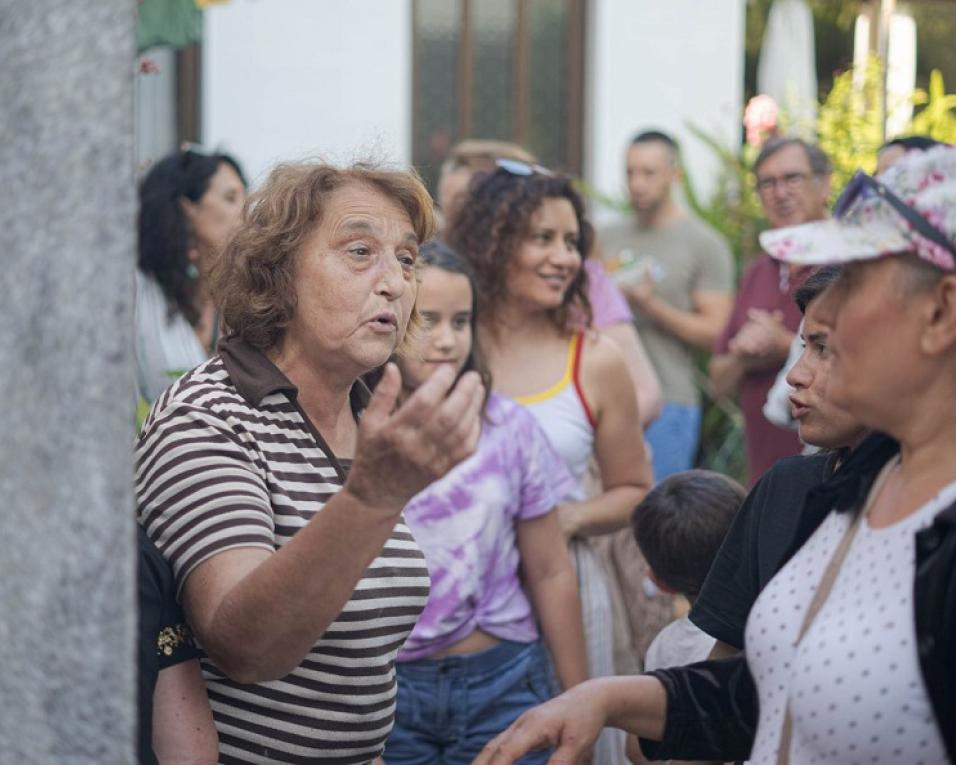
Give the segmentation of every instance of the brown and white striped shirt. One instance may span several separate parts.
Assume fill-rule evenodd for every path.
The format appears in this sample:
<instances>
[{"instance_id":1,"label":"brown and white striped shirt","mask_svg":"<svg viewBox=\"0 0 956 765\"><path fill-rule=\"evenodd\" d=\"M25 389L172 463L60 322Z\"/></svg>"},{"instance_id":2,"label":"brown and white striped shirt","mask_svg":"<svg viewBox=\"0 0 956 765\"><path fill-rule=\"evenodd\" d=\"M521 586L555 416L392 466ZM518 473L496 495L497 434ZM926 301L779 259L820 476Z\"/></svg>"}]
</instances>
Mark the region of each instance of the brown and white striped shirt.
<instances>
[{"instance_id":1,"label":"brown and white striped shirt","mask_svg":"<svg viewBox=\"0 0 956 765\"><path fill-rule=\"evenodd\" d=\"M136 449L136 486L139 520L172 567L180 594L185 580L200 563L225 550L251 546L274 551L290 540L344 484L347 466L337 460L296 401L296 388L265 356L235 337L222 342L218 354L180 379L157 400L138 438ZM380 753L393 722L396 688L393 660L427 601L429 582L423 555L403 521L399 523L342 611L299 666L283 679L247 686L231 681L206 658L202 664L220 741L220 763L367 763Z\"/></svg>"}]
</instances>

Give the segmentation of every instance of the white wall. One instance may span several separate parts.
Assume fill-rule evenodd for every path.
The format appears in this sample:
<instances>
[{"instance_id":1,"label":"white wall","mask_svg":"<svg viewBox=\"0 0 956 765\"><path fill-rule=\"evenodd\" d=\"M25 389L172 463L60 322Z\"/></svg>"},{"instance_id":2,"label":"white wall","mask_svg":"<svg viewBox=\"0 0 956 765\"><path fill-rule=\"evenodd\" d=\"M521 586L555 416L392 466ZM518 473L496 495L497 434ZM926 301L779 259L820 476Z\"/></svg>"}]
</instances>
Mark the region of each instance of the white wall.
<instances>
[{"instance_id":1,"label":"white wall","mask_svg":"<svg viewBox=\"0 0 956 765\"><path fill-rule=\"evenodd\" d=\"M729 143L738 142L743 98L745 0L591 0L587 31L585 89L585 178L598 189L611 194L624 195L624 155L629 139L640 129L655 127L671 133L681 142L686 165L699 193L705 196L711 190L717 164L712 152L687 130L688 121ZM597 220L608 218L608 212L595 209Z\"/></svg>"},{"instance_id":2,"label":"white wall","mask_svg":"<svg viewBox=\"0 0 956 765\"><path fill-rule=\"evenodd\" d=\"M204 145L232 151L255 183L277 160L319 155L337 162L368 157L405 164L411 160L411 0L234 0L228 4L210 6L204 13L202 130Z\"/></svg>"},{"instance_id":3,"label":"white wall","mask_svg":"<svg viewBox=\"0 0 956 765\"><path fill-rule=\"evenodd\" d=\"M153 48L146 51L143 55L157 65L159 71L148 74L136 74L134 86L135 97L136 167L138 172L176 148L177 127L176 122L176 64L175 51L169 48Z\"/></svg>"}]
</instances>

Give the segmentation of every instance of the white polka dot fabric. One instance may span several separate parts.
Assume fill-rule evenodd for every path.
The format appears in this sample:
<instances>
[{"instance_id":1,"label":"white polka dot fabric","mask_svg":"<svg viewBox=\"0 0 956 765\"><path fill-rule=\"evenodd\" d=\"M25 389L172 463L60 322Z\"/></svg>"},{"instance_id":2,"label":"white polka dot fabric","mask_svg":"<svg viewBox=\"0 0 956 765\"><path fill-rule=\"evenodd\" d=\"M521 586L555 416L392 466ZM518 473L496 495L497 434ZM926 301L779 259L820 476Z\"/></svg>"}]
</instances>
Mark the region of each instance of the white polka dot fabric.
<instances>
[{"instance_id":1,"label":"white polka dot fabric","mask_svg":"<svg viewBox=\"0 0 956 765\"><path fill-rule=\"evenodd\" d=\"M848 765L878 763L939 765L948 761L919 670L913 611L913 587L915 568L915 532L931 523L936 514L956 499L956 482L915 513L888 528L874 529L862 522L830 593L796 650L794 646L804 615L827 565L852 519L848 514L832 513L788 564L770 582L754 604L746 629L747 657L759 691L760 717L751 763L776 763L785 709L789 702L792 720L790 763L833 763Z\"/></svg>"}]
</instances>

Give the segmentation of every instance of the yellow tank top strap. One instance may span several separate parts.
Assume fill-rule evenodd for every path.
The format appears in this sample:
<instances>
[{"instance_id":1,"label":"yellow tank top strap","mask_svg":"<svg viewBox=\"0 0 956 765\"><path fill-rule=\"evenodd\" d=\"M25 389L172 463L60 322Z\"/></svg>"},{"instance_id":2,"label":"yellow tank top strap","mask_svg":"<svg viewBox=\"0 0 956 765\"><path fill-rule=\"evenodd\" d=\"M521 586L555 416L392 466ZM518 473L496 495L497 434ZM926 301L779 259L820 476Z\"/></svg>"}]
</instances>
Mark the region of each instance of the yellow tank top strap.
<instances>
[{"instance_id":1,"label":"yellow tank top strap","mask_svg":"<svg viewBox=\"0 0 956 765\"><path fill-rule=\"evenodd\" d=\"M529 405L541 402L557 395L571 383L573 378L574 362L578 347L582 340L583 333L575 333L570 340L567 355L565 370L563 376L553 385L541 392L524 396L515 397L515 401L523 405Z\"/></svg>"}]
</instances>

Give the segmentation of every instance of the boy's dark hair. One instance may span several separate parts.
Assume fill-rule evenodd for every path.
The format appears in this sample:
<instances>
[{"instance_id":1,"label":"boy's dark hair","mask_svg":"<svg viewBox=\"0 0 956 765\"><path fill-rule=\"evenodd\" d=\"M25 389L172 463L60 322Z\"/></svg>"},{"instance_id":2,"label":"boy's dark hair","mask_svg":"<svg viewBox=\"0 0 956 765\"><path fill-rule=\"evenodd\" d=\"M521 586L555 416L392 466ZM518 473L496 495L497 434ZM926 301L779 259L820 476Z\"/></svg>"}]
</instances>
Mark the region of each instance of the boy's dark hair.
<instances>
[{"instance_id":1,"label":"boy's dark hair","mask_svg":"<svg viewBox=\"0 0 956 765\"><path fill-rule=\"evenodd\" d=\"M794 300L802 314L806 313L807 306L812 302L833 283L837 280L842 272L842 267L838 265L825 265L814 270L794 293Z\"/></svg>"},{"instance_id":2,"label":"boy's dark hair","mask_svg":"<svg viewBox=\"0 0 956 765\"><path fill-rule=\"evenodd\" d=\"M721 474L705 470L690 470L671 475L656 485L635 509L632 518L632 528L638 545L656 578L669 589L691 598L696 596L703 584L718 550L745 495L745 490L735 481Z\"/></svg>"}]
</instances>

